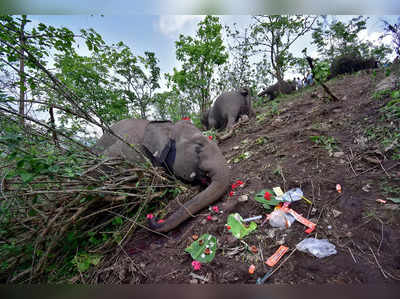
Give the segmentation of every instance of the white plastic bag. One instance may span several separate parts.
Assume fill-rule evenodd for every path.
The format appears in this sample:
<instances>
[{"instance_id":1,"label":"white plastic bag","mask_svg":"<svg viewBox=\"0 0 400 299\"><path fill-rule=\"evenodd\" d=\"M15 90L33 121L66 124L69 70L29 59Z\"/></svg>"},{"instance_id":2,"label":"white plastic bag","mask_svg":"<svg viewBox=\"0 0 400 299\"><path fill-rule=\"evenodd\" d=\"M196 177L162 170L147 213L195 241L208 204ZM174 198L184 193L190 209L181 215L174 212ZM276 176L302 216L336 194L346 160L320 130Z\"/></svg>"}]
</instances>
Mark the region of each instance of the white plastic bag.
<instances>
[{"instance_id":1,"label":"white plastic bag","mask_svg":"<svg viewBox=\"0 0 400 299\"><path fill-rule=\"evenodd\" d=\"M299 188L293 188L295 189L291 189L283 194L282 196L278 197L277 196L277 200L281 200L282 201L291 203L302 199L303 195L303 191Z\"/></svg>"},{"instance_id":2,"label":"white plastic bag","mask_svg":"<svg viewBox=\"0 0 400 299\"><path fill-rule=\"evenodd\" d=\"M312 254L318 258L321 258L329 256L337 253L336 248L335 250L335 245L331 243L326 239L306 238L296 245L296 248L300 251Z\"/></svg>"},{"instance_id":3,"label":"white plastic bag","mask_svg":"<svg viewBox=\"0 0 400 299\"><path fill-rule=\"evenodd\" d=\"M283 228L289 228L295 220L295 218L290 214L286 213L281 209L275 209L269 216L269 222L272 227Z\"/></svg>"}]
</instances>

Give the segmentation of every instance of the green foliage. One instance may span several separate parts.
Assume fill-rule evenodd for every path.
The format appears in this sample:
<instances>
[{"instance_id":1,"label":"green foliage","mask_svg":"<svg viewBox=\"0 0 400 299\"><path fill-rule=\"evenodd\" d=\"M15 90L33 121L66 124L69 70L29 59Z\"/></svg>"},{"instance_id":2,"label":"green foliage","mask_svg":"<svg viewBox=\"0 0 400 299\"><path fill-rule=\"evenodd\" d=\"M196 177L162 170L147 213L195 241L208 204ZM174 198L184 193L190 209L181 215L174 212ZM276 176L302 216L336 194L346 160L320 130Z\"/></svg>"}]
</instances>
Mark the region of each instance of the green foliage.
<instances>
[{"instance_id":1,"label":"green foliage","mask_svg":"<svg viewBox=\"0 0 400 299\"><path fill-rule=\"evenodd\" d=\"M365 131L366 136L368 137L369 141L379 142L383 148L385 152L390 152L392 159L400 160L400 149L399 151L400 140L400 90L384 90L374 94L373 97L379 100L387 100L387 102L380 110L380 118L382 122L379 126L375 125L367 127Z\"/></svg>"},{"instance_id":2,"label":"green foliage","mask_svg":"<svg viewBox=\"0 0 400 299\"><path fill-rule=\"evenodd\" d=\"M400 117L400 90L393 90L390 95L391 99L385 106L381 108L381 112L382 112L385 119L390 120L399 121Z\"/></svg>"},{"instance_id":3,"label":"green foliage","mask_svg":"<svg viewBox=\"0 0 400 299\"><path fill-rule=\"evenodd\" d=\"M392 35L392 40L395 50L397 57L400 57L400 16L397 21L397 23L391 24L388 22L384 20L383 21L385 25L385 32Z\"/></svg>"},{"instance_id":4,"label":"green foliage","mask_svg":"<svg viewBox=\"0 0 400 299\"><path fill-rule=\"evenodd\" d=\"M182 63L181 70L174 69L173 74L167 76L169 83L173 85L173 89L177 90L181 94L191 103L193 103L200 112L204 112L210 104L210 89L215 67L222 65L226 62L228 55L225 51L221 34L222 27L218 17L207 16L198 24L198 28L195 37L180 35L179 39L176 43L176 59ZM190 111L186 111L186 114L190 114Z\"/></svg>"},{"instance_id":5,"label":"green foliage","mask_svg":"<svg viewBox=\"0 0 400 299\"><path fill-rule=\"evenodd\" d=\"M327 79L330 73L330 63L327 61L320 61L316 60L318 61L314 61L314 72L315 80L317 80L319 82L323 82L327 81Z\"/></svg>"},{"instance_id":6,"label":"green foliage","mask_svg":"<svg viewBox=\"0 0 400 299\"><path fill-rule=\"evenodd\" d=\"M153 52L145 51L144 56L134 56L129 47L120 42L117 47L110 50L113 63L113 68L118 76L113 77L113 81L118 87L122 95L129 104L133 115L136 113L143 119L147 119L147 112L152 104L154 104L154 99L153 95L156 89L160 87L159 83L160 77L160 69L158 66L158 60Z\"/></svg>"},{"instance_id":7,"label":"green foliage","mask_svg":"<svg viewBox=\"0 0 400 299\"><path fill-rule=\"evenodd\" d=\"M103 256L98 255L85 253L81 253L81 254L75 256L72 262L78 268L79 272L83 272L87 271L90 267L91 265L96 266L99 264L102 257Z\"/></svg>"},{"instance_id":8,"label":"green foliage","mask_svg":"<svg viewBox=\"0 0 400 299\"><path fill-rule=\"evenodd\" d=\"M382 63L387 63L387 58L392 51L387 45L381 44L377 46L368 41L360 40L359 33L366 28L368 17L359 16L353 18L346 23L338 20L335 16L321 16L312 34L313 39L312 44L316 45L319 53L323 58L331 61L335 57L345 55L352 55L366 58L372 56Z\"/></svg>"},{"instance_id":9,"label":"green foliage","mask_svg":"<svg viewBox=\"0 0 400 299\"><path fill-rule=\"evenodd\" d=\"M324 149L326 149L330 154L337 149L337 143L335 139L333 137L329 136L310 136L310 140L315 143L319 145L322 145Z\"/></svg>"},{"instance_id":10,"label":"green foliage","mask_svg":"<svg viewBox=\"0 0 400 299\"><path fill-rule=\"evenodd\" d=\"M233 213L235 214L229 214L227 220L227 224L230 228L229 232L230 231L232 235L238 239L241 239L249 234L257 228L257 224L256 223L252 221L249 225L244 224L243 222L243 218L237 213Z\"/></svg>"},{"instance_id":11,"label":"green foliage","mask_svg":"<svg viewBox=\"0 0 400 299\"><path fill-rule=\"evenodd\" d=\"M203 234L199 239L193 242L190 246L185 249L185 253L186 252L190 253L193 259L202 263L207 263L211 262L214 258L216 253L217 247L217 239L213 236L209 234Z\"/></svg>"},{"instance_id":12,"label":"green foliage","mask_svg":"<svg viewBox=\"0 0 400 299\"><path fill-rule=\"evenodd\" d=\"M238 156L233 159L234 164L235 163L238 163L243 160L245 160L251 157L251 152L247 152L249 151L242 153L238 155Z\"/></svg>"},{"instance_id":13,"label":"green foliage","mask_svg":"<svg viewBox=\"0 0 400 299\"><path fill-rule=\"evenodd\" d=\"M352 18L348 23L346 23L339 21L333 16L330 17L326 16L322 16L318 21L316 26L312 34L313 39L312 43L316 45L319 53L325 58L330 59L337 56L359 52L360 43L358 36L359 32L366 29L367 18L360 16Z\"/></svg>"},{"instance_id":14,"label":"green foliage","mask_svg":"<svg viewBox=\"0 0 400 299\"><path fill-rule=\"evenodd\" d=\"M262 63L266 71L273 77L280 81L284 80L284 75L287 70L298 61L293 56L289 50L293 43L306 33L310 31L312 26L317 18L312 16L296 15L269 15L265 16L255 16L253 17L255 21L251 26L250 33L250 43L254 48L254 53L263 53L263 59Z\"/></svg>"}]
</instances>

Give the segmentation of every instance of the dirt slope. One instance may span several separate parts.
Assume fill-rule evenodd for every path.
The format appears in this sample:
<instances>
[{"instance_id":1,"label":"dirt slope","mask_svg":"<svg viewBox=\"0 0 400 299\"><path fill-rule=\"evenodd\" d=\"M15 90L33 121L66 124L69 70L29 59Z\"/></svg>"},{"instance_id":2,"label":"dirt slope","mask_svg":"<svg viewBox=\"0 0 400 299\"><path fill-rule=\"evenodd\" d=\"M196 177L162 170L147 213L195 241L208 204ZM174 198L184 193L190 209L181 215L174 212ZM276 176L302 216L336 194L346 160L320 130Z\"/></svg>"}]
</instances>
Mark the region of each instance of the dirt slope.
<instances>
[{"instance_id":1,"label":"dirt slope","mask_svg":"<svg viewBox=\"0 0 400 299\"><path fill-rule=\"evenodd\" d=\"M389 102L388 97L378 100L373 97L376 84L386 76L380 70L376 76L371 73L363 72L331 81L327 84L341 100L337 102L331 102L325 98L320 88L312 87L280 100L280 105L267 105L258 109L257 118L238 128L233 136L219 144L234 173L233 182L239 179L245 182L243 188L238 188L232 197L227 196L216 203L224 213L217 215L211 211L205 210L173 232L169 233L170 240L143 230L137 232L116 261L110 261L111 268L96 275L98 282L155 283L204 283L203 278L194 277L191 272L201 276L211 283L255 283L257 278L264 275L270 268L263 263L282 243L293 250L298 242L309 236L303 231L307 228L297 221L287 230L273 229L268 223L244 238L245 243L258 247L257 255L249 251L224 227L228 213L239 212L244 218L268 213L260 204L253 200L254 195L262 189L280 186L285 190L295 187L301 187L305 196L313 202L312 207L302 200L291 205L294 210L318 224L311 236L326 238L337 247L338 254L321 259L296 251L266 283L273 284L323 283L347 283L396 282L400 277L400 204L394 204L389 201L383 205L375 200L399 196L400 160L390 160L395 157L389 144L385 150L378 135L380 128L386 128L399 135L399 121L385 122L379 109ZM219 246L215 259L196 272L191 268L192 258L184 250L192 241L192 234L210 233L217 237ZM247 274L250 263L256 266L255 275ZM241 195L248 195L248 200L243 202L238 200ZM341 184L343 192L339 194L336 190L336 184ZM206 220L207 214L216 216L213 221ZM309 136L316 136L313 142Z\"/></svg>"}]
</instances>

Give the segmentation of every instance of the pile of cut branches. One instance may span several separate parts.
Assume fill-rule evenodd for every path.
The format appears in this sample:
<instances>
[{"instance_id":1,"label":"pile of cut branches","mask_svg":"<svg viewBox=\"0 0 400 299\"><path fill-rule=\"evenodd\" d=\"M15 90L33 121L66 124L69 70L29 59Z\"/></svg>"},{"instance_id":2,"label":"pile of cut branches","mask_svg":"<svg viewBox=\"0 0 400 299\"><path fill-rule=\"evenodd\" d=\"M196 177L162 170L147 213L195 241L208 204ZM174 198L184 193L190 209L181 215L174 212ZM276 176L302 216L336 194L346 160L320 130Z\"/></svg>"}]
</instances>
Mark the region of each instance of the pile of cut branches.
<instances>
[{"instance_id":1,"label":"pile of cut branches","mask_svg":"<svg viewBox=\"0 0 400 299\"><path fill-rule=\"evenodd\" d=\"M102 159L88 153L81 153L80 161L81 165L73 175L66 175L67 169L51 174L47 173L30 178L29 182L19 175L10 176L7 172L18 165L4 164L5 160L0 160L0 248L0 282L41 282L62 281L74 277L83 277L83 273L100 262L104 255L130 239L137 226L144 227L145 214L161 207L147 204L154 198L168 199L171 190L177 187L177 182L158 169L144 166L132 165L121 159ZM59 163L58 167L62 168L64 163Z\"/></svg>"}]
</instances>

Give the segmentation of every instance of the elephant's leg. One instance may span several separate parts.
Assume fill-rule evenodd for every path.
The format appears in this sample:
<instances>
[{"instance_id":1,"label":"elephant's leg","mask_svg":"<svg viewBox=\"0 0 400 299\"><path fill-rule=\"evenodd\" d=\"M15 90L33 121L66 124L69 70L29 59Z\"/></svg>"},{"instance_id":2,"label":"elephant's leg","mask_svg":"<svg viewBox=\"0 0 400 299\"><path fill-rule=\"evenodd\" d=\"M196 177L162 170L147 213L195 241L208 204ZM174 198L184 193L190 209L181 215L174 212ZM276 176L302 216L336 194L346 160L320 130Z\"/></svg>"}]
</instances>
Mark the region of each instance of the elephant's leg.
<instances>
[{"instance_id":1,"label":"elephant's leg","mask_svg":"<svg viewBox=\"0 0 400 299\"><path fill-rule=\"evenodd\" d=\"M235 122L235 118L231 116L228 116L227 120L226 129L230 129L232 126L233 128L233 126Z\"/></svg>"}]
</instances>

